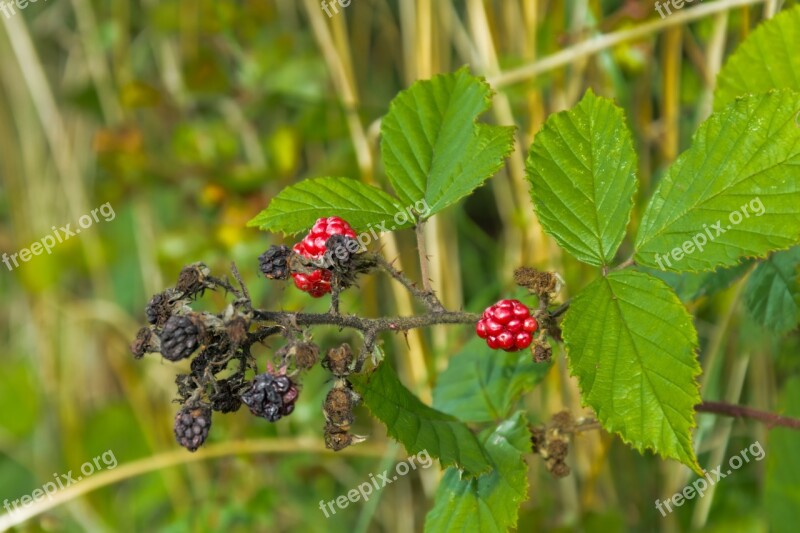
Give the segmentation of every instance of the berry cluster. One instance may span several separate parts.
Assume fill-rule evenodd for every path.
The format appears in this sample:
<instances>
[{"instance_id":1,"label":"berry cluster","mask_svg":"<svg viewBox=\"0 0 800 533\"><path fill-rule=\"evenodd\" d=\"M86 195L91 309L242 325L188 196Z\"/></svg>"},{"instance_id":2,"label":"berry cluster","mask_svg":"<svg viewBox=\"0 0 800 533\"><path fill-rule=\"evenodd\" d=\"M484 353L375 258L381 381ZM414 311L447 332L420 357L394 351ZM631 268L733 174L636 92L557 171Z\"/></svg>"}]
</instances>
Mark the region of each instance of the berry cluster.
<instances>
[{"instance_id":1,"label":"berry cluster","mask_svg":"<svg viewBox=\"0 0 800 533\"><path fill-rule=\"evenodd\" d=\"M531 316L530 311L526 306L517 300L504 299L486 309L476 326L476 332L478 336L486 340L488 346L492 349L501 349L511 352L526 348L530 345L533 339L532 335L538 328L538 324L535 318Z\"/></svg>"},{"instance_id":2,"label":"berry cluster","mask_svg":"<svg viewBox=\"0 0 800 533\"><path fill-rule=\"evenodd\" d=\"M242 402L249 407L252 414L266 419L271 422L275 422L281 418L290 414L294 409L294 405L299 393L297 386L291 379L284 374L278 374L271 372L266 372L256 376L250 385L249 389L241 395Z\"/></svg>"},{"instance_id":3,"label":"berry cluster","mask_svg":"<svg viewBox=\"0 0 800 533\"><path fill-rule=\"evenodd\" d=\"M278 373L256 375L250 382L245 376L256 372L256 362L250 351L252 346L281 331L281 328L263 326L251 332L252 307L243 286L239 289L226 281L212 277L209 270L202 263L185 267L181 272L176 286L154 296L149 302L145 311L150 326L140 329L130 349L138 360L146 353L159 352L167 360L174 362L192 358L188 372L177 375L178 402L183 404L175 419L174 430L177 442L192 452L205 442L211 425L212 412L228 413L237 411L245 402L253 413L272 422L291 413L299 393L298 387L286 373L286 364L282 365ZM220 314L193 311L189 304L207 289L215 290L220 288L239 297ZM314 344L300 343L308 366L308 359L313 357Z\"/></svg>"},{"instance_id":4,"label":"berry cluster","mask_svg":"<svg viewBox=\"0 0 800 533\"><path fill-rule=\"evenodd\" d=\"M328 239L336 235L340 235L354 239L356 234L348 223L339 217L319 218L305 237L293 247L293 251L297 254L311 260L322 259L328 250L327 245ZM320 297L327 293L331 292L331 272L326 269L317 269L308 274L297 272L291 272L296 287L316 298Z\"/></svg>"}]
</instances>

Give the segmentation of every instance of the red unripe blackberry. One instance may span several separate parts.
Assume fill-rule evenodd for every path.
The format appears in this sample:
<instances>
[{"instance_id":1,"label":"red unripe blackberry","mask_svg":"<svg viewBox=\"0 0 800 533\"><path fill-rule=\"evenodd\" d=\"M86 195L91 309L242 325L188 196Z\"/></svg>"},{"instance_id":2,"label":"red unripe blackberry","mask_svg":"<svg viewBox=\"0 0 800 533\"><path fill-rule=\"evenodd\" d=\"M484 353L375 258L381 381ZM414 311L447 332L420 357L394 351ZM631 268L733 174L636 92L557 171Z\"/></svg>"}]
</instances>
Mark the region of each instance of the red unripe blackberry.
<instances>
[{"instance_id":1,"label":"red unripe blackberry","mask_svg":"<svg viewBox=\"0 0 800 533\"><path fill-rule=\"evenodd\" d=\"M538 328L538 324L535 318L530 315L530 310L519 301L503 299L486 309L476 326L476 332L478 336L486 340L488 346L492 349L502 349L509 352L517 351L528 347L533 339L532 335Z\"/></svg>"},{"instance_id":2,"label":"red unripe blackberry","mask_svg":"<svg viewBox=\"0 0 800 533\"><path fill-rule=\"evenodd\" d=\"M293 251L298 254L309 259L322 259L327 251L326 244L329 238L334 235L341 235L356 239L356 235L349 223L338 217L319 218L304 239L293 246ZM313 297L318 298L331 291L330 283L331 277L331 272L324 269L314 270L311 274L297 273L291 274L297 288L308 293Z\"/></svg>"}]
</instances>

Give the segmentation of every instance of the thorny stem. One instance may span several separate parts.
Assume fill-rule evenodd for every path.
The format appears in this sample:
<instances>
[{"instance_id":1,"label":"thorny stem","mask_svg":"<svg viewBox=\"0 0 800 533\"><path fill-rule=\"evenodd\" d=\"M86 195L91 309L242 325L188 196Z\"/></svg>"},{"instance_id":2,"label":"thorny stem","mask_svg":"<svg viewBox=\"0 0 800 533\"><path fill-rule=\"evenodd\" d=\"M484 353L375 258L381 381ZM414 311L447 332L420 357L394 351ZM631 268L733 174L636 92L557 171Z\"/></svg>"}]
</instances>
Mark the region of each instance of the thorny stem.
<instances>
[{"instance_id":1,"label":"thorny stem","mask_svg":"<svg viewBox=\"0 0 800 533\"><path fill-rule=\"evenodd\" d=\"M411 294L425 305L431 312L446 312L445 308L432 290L421 290L407 277L403 273L399 271L389 262L385 258L378 253L374 257L379 267L386 271L391 277L402 284Z\"/></svg>"},{"instance_id":2,"label":"thorny stem","mask_svg":"<svg viewBox=\"0 0 800 533\"><path fill-rule=\"evenodd\" d=\"M403 317L369 318L363 318L353 315L337 315L330 313L296 313L255 309L253 313L254 319L259 321L270 322L287 327L294 326L328 325L359 330L365 334L369 332L403 331L442 324L475 324L480 318L479 314L453 311L435 312L423 315Z\"/></svg>"}]
</instances>

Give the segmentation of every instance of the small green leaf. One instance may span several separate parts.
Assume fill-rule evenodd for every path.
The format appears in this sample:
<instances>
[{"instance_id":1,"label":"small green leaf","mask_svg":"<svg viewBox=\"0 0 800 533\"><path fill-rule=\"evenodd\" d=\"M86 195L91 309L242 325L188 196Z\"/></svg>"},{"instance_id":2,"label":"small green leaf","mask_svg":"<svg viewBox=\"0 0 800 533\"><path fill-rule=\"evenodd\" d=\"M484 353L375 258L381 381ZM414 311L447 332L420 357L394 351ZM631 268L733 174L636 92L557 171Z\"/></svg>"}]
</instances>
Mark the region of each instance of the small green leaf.
<instances>
[{"instance_id":1,"label":"small green leaf","mask_svg":"<svg viewBox=\"0 0 800 533\"><path fill-rule=\"evenodd\" d=\"M467 422L479 422L498 421L506 418L522 394L530 390L545 376L551 365L544 363L538 364L533 362L529 351L511 352L499 352L490 350L482 339L475 337L456 355L450 358L447 370L440 375L433 393L434 407Z\"/></svg>"},{"instance_id":2,"label":"small green leaf","mask_svg":"<svg viewBox=\"0 0 800 533\"><path fill-rule=\"evenodd\" d=\"M776 333L785 333L797 327L800 316L800 283L798 279L800 264L800 247L795 247L789 250L773 254L770 258L759 264L749 279L744 293L746 306L750 314L757 323Z\"/></svg>"},{"instance_id":3,"label":"small green leaf","mask_svg":"<svg viewBox=\"0 0 800 533\"><path fill-rule=\"evenodd\" d=\"M403 444L409 454L414 454L426 449L430 455L439 459L442 467L454 465L472 475L480 474L490 468L487 456L474 434L460 421L454 417L427 406L402 385L394 371L388 363L384 362L370 373L351 376L350 380L372 414L385 424L389 435Z\"/></svg>"},{"instance_id":4,"label":"small green leaf","mask_svg":"<svg viewBox=\"0 0 800 533\"><path fill-rule=\"evenodd\" d=\"M645 211L636 240L636 263L650 267L676 271L699 271L734 265L744 256L763 257L771 251L787 248L797 242L800 235L800 129L794 120L800 106L800 94L784 90L739 99L711 117L699 127L690 149L681 155L661 180Z\"/></svg>"},{"instance_id":5,"label":"small green leaf","mask_svg":"<svg viewBox=\"0 0 800 533\"><path fill-rule=\"evenodd\" d=\"M572 109L551 115L540 132L536 136L527 161L527 167L534 207L545 231L554 237L561 246L579 260L592 265L605 265L611 262L624 236L630 217L636 185L636 156L622 110L607 99L598 97L589 89L581 101Z\"/></svg>"},{"instance_id":6,"label":"small green leaf","mask_svg":"<svg viewBox=\"0 0 800 533\"><path fill-rule=\"evenodd\" d=\"M418 81L394 98L381 125L381 152L387 175L397 195L407 204L425 201L424 217L431 216L467 195L500 169L505 158L513 148L513 127L492 126L476 123L476 118L491 106L491 89L484 80L470 75L465 67L453 73L435 76L429 80Z\"/></svg>"},{"instance_id":7,"label":"small green leaf","mask_svg":"<svg viewBox=\"0 0 800 533\"><path fill-rule=\"evenodd\" d=\"M493 532L505 532L516 526L520 504L527 498L528 485L527 466L522 456L531 451L531 437L524 414L519 412L495 428L483 442L491 461L494 470L477 478L468 479L461 477L456 469L451 468L446 471L438 487L434 505L426 517L425 531L437 532L468 531Z\"/></svg>"},{"instance_id":8,"label":"small green leaf","mask_svg":"<svg viewBox=\"0 0 800 533\"><path fill-rule=\"evenodd\" d=\"M592 407L604 428L621 436L624 441L640 451L651 449L665 457L677 459L702 475L691 444L691 429L694 425L694 406L700 402L699 387L695 380L701 370L695 356L697 337L690 316L675 294L664 282L644 273L622 270L598 279L579 293L572 302L563 322L563 333L569 357L570 373L578 377L582 401Z\"/></svg>"},{"instance_id":9,"label":"small green leaf","mask_svg":"<svg viewBox=\"0 0 800 533\"><path fill-rule=\"evenodd\" d=\"M354 228L364 230L368 225L384 223L390 231L413 225L414 220L407 220L402 224L395 224L394 219L397 212L405 212L399 201L380 189L362 183L354 179L338 177L325 177L305 180L295 185L286 188L273 198L268 207L247 223L248 227L256 226L263 230L293 234L308 230L319 217L340 216L349 222Z\"/></svg>"},{"instance_id":10,"label":"small green leaf","mask_svg":"<svg viewBox=\"0 0 800 533\"><path fill-rule=\"evenodd\" d=\"M736 97L752 93L762 93L774 89L786 88L800 91L800 55L796 46L800 41L800 5L777 14L774 18L762 22L728 59L718 76L714 104L717 111L732 102Z\"/></svg>"}]
</instances>

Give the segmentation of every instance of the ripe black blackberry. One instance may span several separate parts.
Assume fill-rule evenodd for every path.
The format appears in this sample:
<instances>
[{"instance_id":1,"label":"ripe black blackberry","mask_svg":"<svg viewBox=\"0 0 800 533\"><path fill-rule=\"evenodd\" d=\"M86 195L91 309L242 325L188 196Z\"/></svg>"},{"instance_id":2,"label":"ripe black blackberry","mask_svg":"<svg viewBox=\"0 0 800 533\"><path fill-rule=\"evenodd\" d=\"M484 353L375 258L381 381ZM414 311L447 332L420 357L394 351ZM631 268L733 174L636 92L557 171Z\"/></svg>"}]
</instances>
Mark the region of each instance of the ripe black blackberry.
<instances>
[{"instance_id":1,"label":"ripe black blackberry","mask_svg":"<svg viewBox=\"0 0 800 533\"><path fill-rule=\"evenodd\" d=\"M242 402L249 407L250 411L255 415L266 419L272 423L284 416L289 415L294 409L294 404L299 394L299 390L289 377L266 372L256 376L251 383L249 389L241 395Z\"/></svg>"},{"instance_id":2,"label":"ripe black blackberry","mask_svg":"<svg viewBox=\"0 0 800 533\"><path fill-rule=\"evenodd\" d=\"M205 441L208 436L211 425L211 410L208 406L202 405L191 406L186 404L177 414L175 418L174 431L177 442L191 452L196 451Z\"/></svg>"},{"instance_id":3,"label":"ripe black blackberry","mask_svg":"<svg viewBox=\"0 0 800 533\"><path fill-rule=\"evenodd\" d=\"M289 276L288 260L292 252L287 246L283 245L279 246L273 244L269 249L259 256L259 268L262 274L268 279L281 280L286 280Z\"/></svg>"},{"instance_id":4,"label":"ripe black blackberry","mask_svg":"<svg viewBox=\"0 0 800 533\"><path fill-rule=\"evenodd\" d=\"M175 315L169 318L160 334L161 346L161 352L164 357L171 361L177 361L190 357L195 350L199 347L201 330L199 326L191 317Z\"/></svg>"}]
</instances>

